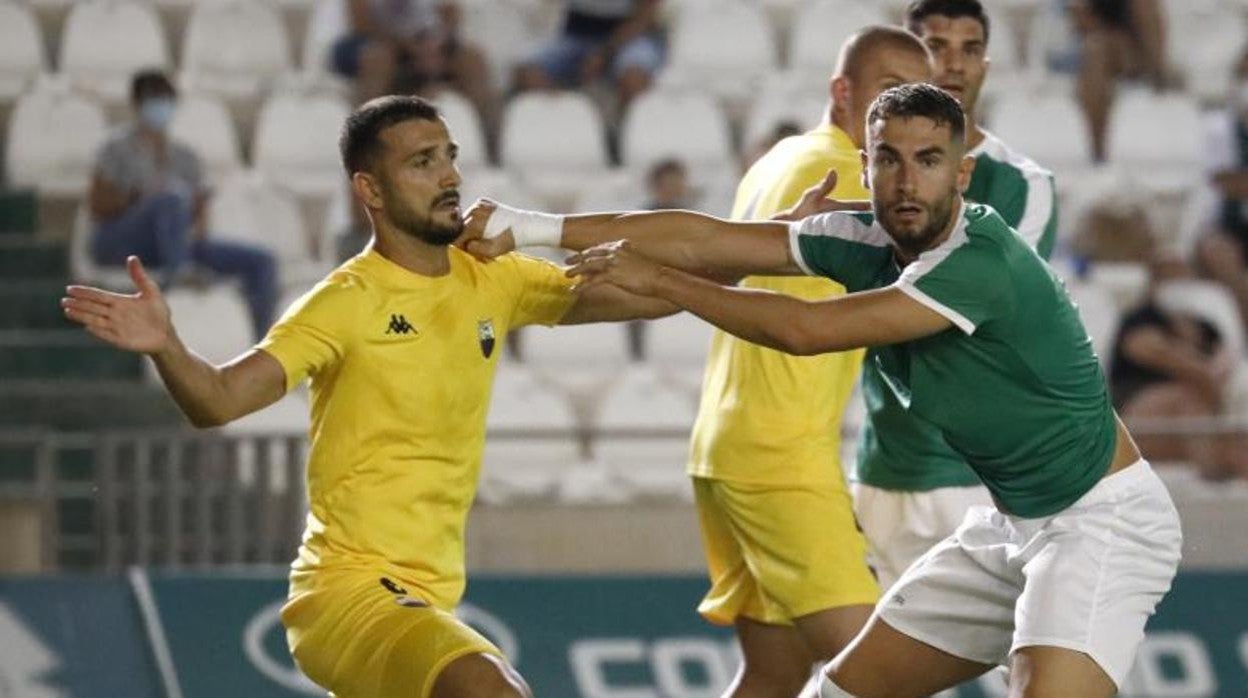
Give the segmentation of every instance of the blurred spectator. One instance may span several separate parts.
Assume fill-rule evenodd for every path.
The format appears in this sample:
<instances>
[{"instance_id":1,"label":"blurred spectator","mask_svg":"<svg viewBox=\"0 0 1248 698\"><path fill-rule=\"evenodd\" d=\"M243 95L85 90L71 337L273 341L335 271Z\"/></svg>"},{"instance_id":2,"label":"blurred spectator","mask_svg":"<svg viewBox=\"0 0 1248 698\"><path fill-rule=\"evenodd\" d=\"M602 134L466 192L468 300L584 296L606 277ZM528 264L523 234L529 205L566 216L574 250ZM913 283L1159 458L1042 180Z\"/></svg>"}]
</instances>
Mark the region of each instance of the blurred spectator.
<instances>
[{"instance_id":1,"label":"blurred spectator","mask_svg":"<svg viewBox=\"0 0 1248 698\"><path fill-rule=\"evenodd\" d=\"M1236 299L1242 316L1248 324L1248 197L1248 49L1237 63L1227 111L1212 116L1207 136L1205 157L1208 167L1209 182L1218 195L1212 230L1198 243L1197 255L1204 272L1229 288Z\"/></svg>"},{"instance_id":2,"label":"blurred spectator","mask_svg":"<svg viewBox=\"0 0 1248 698\"><path fill-rule=\"evenodd\" d=\"M664 47L658 31L659 0L567 0L561 35L517 68L516 82L518 90L565 88L589 85L606 76L613 83L622 106L650 86L653 76L663 63Z\"/></svg>"},{"instance_id":3,"label":"blurred spectator","mask_svg":"<svg viewBox=\"0 0 1248 698\"><path fill-rule=\"evenodd\" d=\"M481 50L464 42L459 35L461 13L457 3L449 0L349 0L350 31L333 45L331 56L334 72L356 79L357 95L361 102L381 95L393 93L417 93L427 96L440 87L452 87L466 96L478 110L488 129L493 128L497 111L497 98L492 86L487 62Z\"/></svg>"},{"instance_id":4,"label":"blurred spectator","mask_svg":"<svg viewBox=\"0 0 1248 698\"><path fill-rule=\"evenodd\" d=\"M257 247L207 239L203 219L209 196L198 157L189 148L168 138L167 129L176 107L176 91L167 77L159 71L142 71L132 79L131 102L137 118L111 135L97 155L88 201L94 222L90 253L99 265L123 265L129 255L138 255L146 264L159 268L163 287L187 277L190 262L220 274L240 278L257 340L264 334L272 322L277 296L277 268L273 255Z\"/></svg>"},{"instance_id":5,"label":"blurred spectator","mask_svg":"<svg viewBox=\"0 0 1248 698\"><path fill-rule=\"evenodd\" d=\"M688 181L688 173L684 163L677 159L672 158L660 161L652 166L647 176L649 199L643 208L647 210L678 209L689 209L694 205L693 196Z\"/></svg>"},{"instance_id":6,"label":"blurred spectator","mask_svg":"<svg viewBox=\"0 0 1248 698\"><path fill-rule=\"evenodd\" d=\"M1094 160L1101 162L1105 160L1106 134L1116 81L1122 78L1145 79L1159 90L1166 85L1167 68L1165 59L1166 29L1163 13L1159 0L1071 0L1069 6L1075 27L1081 38L1081 61L1077 86L1077 96L1088 122Z\"/></svg>"},{"instance_id":7,"label":"blurred spectator","mask_svg":"<svg viewBox=\"0 0 1248 698\"><path fill-rule=\"evenodd\" d=\"M743 174L761 157L769 151L775 145L786 138L802 134L804 130L800 124L794 121L783 121L776 124L771 132L754 144L748 144L742 156L741 169Z\"/></svg>"},{"instance_id":8,"label":"blurred spectator","mask_svg":"<svg viewBox=\"0 0 1248 698\"><path fill-rule=\"evenodd\" d=\"M1216 328L1204 319L1165 311L1157 302L1156 290L1166 280L1185 275L1183 264L1172 258L1159 256L1153 261L1150 290L1142 304L1123 319L1115 342L1110 376L1111 390L1116 407L1125 420L1214 418L1226 414L1228 401L1227 390L1239 360L1224 344ZM1174 435L1153 435L1138 431L1136 439L1145 457L1152 461L1183 461L1191 463L1207 478L1248 477L1248 449L1243 436L1210 434Z\"/></svg>"}]
</instances>

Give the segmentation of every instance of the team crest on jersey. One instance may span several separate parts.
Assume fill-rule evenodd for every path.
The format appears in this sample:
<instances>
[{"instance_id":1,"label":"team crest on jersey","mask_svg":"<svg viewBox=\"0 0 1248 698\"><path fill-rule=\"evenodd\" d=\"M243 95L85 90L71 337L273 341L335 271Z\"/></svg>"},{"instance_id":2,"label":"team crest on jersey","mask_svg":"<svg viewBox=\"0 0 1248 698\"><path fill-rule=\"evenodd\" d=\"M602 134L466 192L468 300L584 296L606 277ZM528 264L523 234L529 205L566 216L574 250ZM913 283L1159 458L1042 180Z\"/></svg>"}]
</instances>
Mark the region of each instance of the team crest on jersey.
<instances>
[{"instance_id":1,"label":"team crest on jersey","mask_svg":"<svg viewBox=\"0 0 1248 698\"><path fill-rule=\"evenodd\" d=\"M478 320L478 337L481 350L484 357L489 358L492 354L495 344L495 332L493 323L491 319Z\"/></svg>"}]
</instances>

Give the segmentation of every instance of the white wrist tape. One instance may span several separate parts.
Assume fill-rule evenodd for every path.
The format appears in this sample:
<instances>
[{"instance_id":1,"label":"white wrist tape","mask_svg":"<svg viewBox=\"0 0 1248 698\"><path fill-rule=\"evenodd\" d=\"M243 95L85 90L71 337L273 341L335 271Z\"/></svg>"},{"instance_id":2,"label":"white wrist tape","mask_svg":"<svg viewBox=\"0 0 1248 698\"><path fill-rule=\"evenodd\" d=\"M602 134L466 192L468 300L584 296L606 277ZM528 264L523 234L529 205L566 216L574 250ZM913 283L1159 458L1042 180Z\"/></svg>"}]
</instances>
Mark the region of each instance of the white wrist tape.
<instances>
[{"instance_id":1,"label":"white wrist tape","mask_svg":"<svg viewBox=\"0 0 1248 698\"><path fill-rule=\"evenodd\" d=\"M497 203L497 207L489 217L484 232L484 238L495 238L507 229L511 230L517 248L538 246L557 247L561 246L563 224L565 216L519 209Z\"/></svg>"}]
</instances>

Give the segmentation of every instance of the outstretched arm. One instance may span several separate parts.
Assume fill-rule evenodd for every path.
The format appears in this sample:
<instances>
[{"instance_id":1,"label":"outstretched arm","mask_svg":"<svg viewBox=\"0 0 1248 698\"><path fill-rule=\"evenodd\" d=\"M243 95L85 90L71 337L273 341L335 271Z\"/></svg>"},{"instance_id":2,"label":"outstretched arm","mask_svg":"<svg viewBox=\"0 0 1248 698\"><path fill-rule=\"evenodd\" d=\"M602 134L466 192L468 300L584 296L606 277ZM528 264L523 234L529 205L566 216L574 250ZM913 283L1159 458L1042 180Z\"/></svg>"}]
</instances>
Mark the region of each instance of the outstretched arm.
<instances>
[{"instance_id":1,"label":"outstretched arm","mask_svg":"<svg viewBox=\"0 0 1248 698\"><path fill-rule=\"evenodd\" d=\"M574 256L569 274L582 277L579 286L584 292L608 283L638 295L662 299L691 312L723 330L748 341L792 354L807 355L904 342L939 333L953 326L949 320L895 288L854 293L823 301L810 302L777 293L721 286L674 269L658 265L631 251L628 242L614 242Z\"/></svg>"},{"instance_id":2,"label":"outstretched arm","mask_svg":"<svg viewBox=\"0 0 1248 698\"><path fill-rule=\"evenodd\" d=\"M664 265L713 279L724 280L753 274L772 275L799 275L804 272L791 257L788 226L785 222L824 211L864 208L866 202L837 202L826 198L836 185L836 172L831 170L822 182L806 192L797 206L774 221L760 222L730 221L691 211L622 212L564 216L556 216L516 210L487 201L480 201L469 211L461 244L466 250L480 257L490 258L528 245L546 245L579 251L615 240L627 239L634 250Z\"/></svg>"},{"instance_id":3,"label":"outstretched arm","mask_svg":"<svg viewBox=\"0 0 1248 698\"><path fill-rule=\"evenodd\" d=\"M83 326L91 334L120 349L146 354L153 360L169 393L192 423L198 427L218 426L276 402L285 392L285 373L277 360L262 351L251 350L222 366L214 366L188 349L178 337L172 325L170 311L157 285L147 276L138 258L131 256L126 263L138 293L120 294L86 286L69 286L61 304L67 317Z\"/></svg>"}]
</instances>

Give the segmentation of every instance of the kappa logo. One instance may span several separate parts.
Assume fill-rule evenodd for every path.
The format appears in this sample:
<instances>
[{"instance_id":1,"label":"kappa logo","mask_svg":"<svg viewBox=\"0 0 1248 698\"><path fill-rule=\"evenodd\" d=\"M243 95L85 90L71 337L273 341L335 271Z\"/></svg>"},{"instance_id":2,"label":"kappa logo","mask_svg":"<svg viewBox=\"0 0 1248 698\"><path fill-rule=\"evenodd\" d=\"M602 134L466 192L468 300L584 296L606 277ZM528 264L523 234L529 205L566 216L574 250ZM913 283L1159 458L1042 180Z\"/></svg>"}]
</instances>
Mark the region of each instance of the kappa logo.
<instances>
[{"instance_id":1,"label":"kappa logo","mask_svg":"<svg viewBox=\"0 0 1248 698\"><path fill-rule=\"evenodd\" d=\"M484 357L489 358L493 351L495 344L495 333L492 318L481 320L478 321L478 337L481 350Z\"/></svg>"},{"instance_id":2,"label":"kappa logo","mask_svg":"<svg viewBox=\"0 0 1248 698\"><path fill-rule=\"evenodd\" d=\"M382 577L379 581L382 586L388 591L395 595L395 600L398 605L413 608L420 608L428 605L425 601L407 595L407 590L400 586L388 578Z\"/></svg>"},{"instance_id":3,"label":"kappa logo","mask_svg":"<svg viewBox=\"0 0 1248 698\"><path fill-rule=\"evenodd\" d=\"M389 324L385 334L401 334L405 335L410 334L418 334L418 332L406 319L402 314L391 314Z\"/></svg>"}]
</instances>

